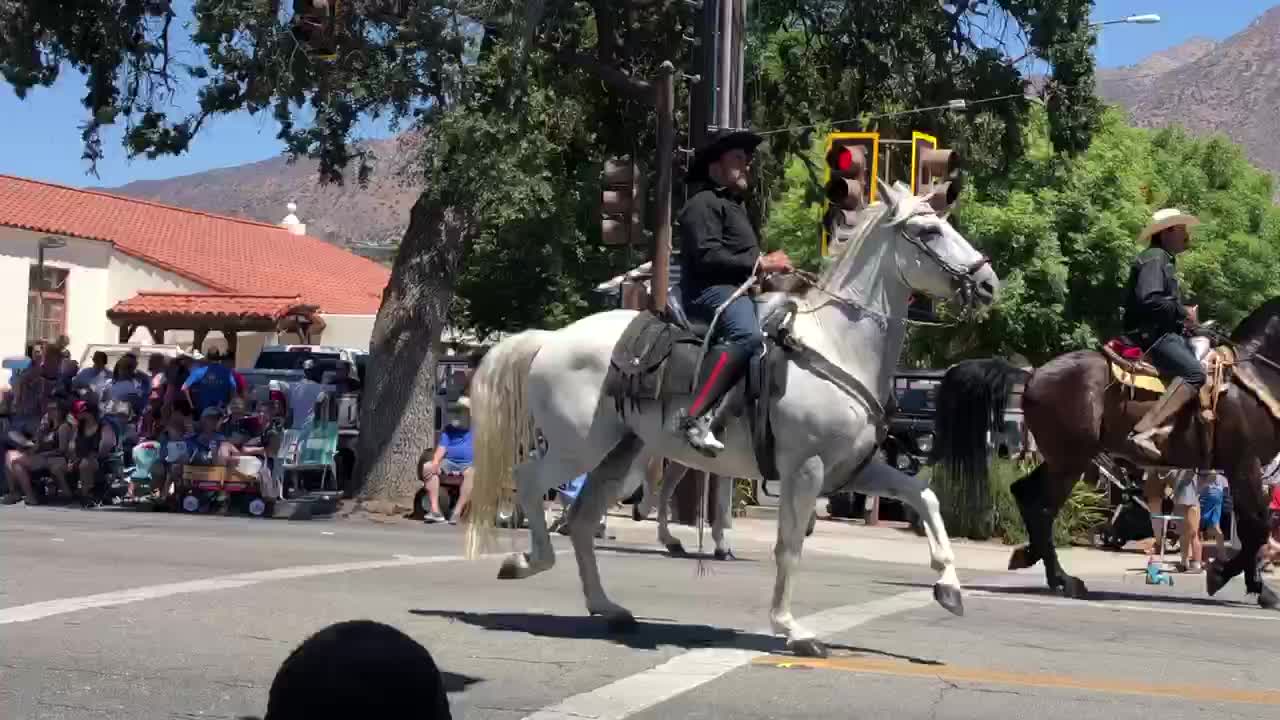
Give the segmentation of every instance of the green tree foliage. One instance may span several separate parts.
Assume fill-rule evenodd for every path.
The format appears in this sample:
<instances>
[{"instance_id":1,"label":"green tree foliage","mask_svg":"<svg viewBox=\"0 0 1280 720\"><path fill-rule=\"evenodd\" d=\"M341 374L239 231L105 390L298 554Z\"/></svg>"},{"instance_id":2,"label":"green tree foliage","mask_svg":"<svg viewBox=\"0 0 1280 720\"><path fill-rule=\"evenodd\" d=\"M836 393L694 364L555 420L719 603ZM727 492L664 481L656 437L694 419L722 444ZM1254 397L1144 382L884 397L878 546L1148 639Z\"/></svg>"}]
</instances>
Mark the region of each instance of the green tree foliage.
<instances>
[{"instance_id":1,"label":"green tree foliage","mask_svg":"<svg viewBox=\"0 0 1280 720\"><path fill-rule=\"evenodd\" d=\"M978 326L915 330L911 350L917 361L940 366L965 356L1023 354L1036 364L1065 351L1090 347L1124 330L1121 309L1130 260L1141 250L1135 239L1156 208L1175 206L1198 215L1205 223L1193 232L1193 246L1178 262L1189 302L1200 304L1200 316L1230 326L1267 298L1280 294L1280 255L1270 175L1249 165L1239 148L1221 136L1198 140L1174 128L1155 132L1129 127L1119 111L1107 112L1089 148L1074 160L1050 152L1048 119L1038 112L1026 129L1026 153L1005 176L973 184L954 218L959 230L989 254L1005 285L998 305Z\"/></svg>"}]
</instances>

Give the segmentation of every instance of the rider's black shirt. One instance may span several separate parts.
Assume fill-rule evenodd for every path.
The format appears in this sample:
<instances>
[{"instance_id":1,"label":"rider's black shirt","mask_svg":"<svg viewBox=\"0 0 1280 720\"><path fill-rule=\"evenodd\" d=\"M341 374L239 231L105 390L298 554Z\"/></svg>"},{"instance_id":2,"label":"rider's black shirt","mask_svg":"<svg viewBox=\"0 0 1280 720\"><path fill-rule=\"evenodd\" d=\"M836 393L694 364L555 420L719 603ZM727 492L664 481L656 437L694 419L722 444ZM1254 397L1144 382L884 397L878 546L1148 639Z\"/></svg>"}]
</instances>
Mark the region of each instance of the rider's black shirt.
<instances>
[{"instance_id":1,"label":"rider's black shirt","mask_svg":"<svg viewBox=\"0 0 1280 720\"><path fill-rule=\"evenodd\" d=\"M1183 305L1178 281L1176 277L1176 259L1161 247L1151 247L1141 253L1131 264L1125 308L1125 322L1126 332L1145 346L1155 341L1165 334L1181 332L1187 312Z\"/></svg>"},{"instance_id":2,"label":"rider's black shirt","mask_svg":"<svg viewBox=\"0 0 1280 720\"><path fill-rule=\"evenodd\" d=\"M756 232L750 221L744 202L740 195L725 188L703 186L687 201L679 215L681 250L681 288L683 297L690 301L699 295L704 288L715 285L741 286L751 275L760 252Z\"/></svg>"}]
</instances>

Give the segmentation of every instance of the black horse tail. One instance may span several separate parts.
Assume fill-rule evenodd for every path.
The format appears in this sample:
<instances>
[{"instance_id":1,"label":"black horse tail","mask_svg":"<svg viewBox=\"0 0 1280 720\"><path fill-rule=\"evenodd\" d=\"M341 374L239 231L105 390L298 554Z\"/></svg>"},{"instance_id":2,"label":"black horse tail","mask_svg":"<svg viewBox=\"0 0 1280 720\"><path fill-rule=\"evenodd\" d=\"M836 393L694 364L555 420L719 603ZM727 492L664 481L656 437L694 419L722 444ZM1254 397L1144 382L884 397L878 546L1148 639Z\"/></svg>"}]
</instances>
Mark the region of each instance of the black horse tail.
<instances>
[{"instance_id":1,"label":"black horse tail","mask_svg":"<svg viewBox=\"0 0 1280 720\"><path fill-rule=\"evenodd\" d=\"M947 371L938 389L935 422L935 461L961 503L989 497L989 455L988 434L1003 432L1007 405L1014 386L1027 380L1031 374L999 358L961 361Z\"/></svg>"}]
</instances>

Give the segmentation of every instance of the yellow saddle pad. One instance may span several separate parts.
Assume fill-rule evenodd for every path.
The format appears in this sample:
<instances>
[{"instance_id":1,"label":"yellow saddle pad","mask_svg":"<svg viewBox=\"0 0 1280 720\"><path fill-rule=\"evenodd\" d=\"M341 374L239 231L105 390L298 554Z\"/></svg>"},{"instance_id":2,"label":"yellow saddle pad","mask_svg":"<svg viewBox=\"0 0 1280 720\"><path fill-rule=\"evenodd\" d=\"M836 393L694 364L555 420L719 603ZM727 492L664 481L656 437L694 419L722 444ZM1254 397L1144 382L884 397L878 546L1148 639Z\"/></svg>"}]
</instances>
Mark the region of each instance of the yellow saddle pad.
<instances>
[{"instance_id":1,"label":"yellow saddle pad","mask_svg":"<svg viewBox=\"0 0 1280 720\"><path fill-rule=\"evenodd\" d=\"M1153 376L1132 374L1115 363L1110 363L1113 378L1119 383L1123 385L1161 394L1165 391L1165 385L1161 379Z\"/></svg>"}]
</instances>

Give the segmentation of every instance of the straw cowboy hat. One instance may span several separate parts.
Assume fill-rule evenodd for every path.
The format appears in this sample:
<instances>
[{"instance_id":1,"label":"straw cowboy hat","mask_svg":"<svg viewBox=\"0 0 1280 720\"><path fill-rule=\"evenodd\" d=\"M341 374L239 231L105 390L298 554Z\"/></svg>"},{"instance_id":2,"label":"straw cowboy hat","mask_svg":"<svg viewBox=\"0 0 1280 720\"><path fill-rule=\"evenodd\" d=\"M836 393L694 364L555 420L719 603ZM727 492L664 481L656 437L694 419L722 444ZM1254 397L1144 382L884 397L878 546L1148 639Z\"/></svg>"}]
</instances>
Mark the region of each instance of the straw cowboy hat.
<instances>
[{"instance_id":1,"label":"straw cowboy hat","mask_svg":"<svg viewBox=\"0 0 1280 720\"><path fill-rule=\"evenodd\" d=\"M763 138L759 135L749 131L720 131L696 153L689 168L686 180L690 182L706 181L709 165L731 150L740 149L750 154L763 142Z\"/></svg>"},{"instance_id":2,"label":"straw cowboy hat","mask_svg":"<svg viewBox=\"0 0 1280 720\"><path fill-rule=\"evenodd\" d=\"M1179 226L1190 228L1200 225L1201 221L1195 216L1175 208L1164 208L1153 213L1151 221L1138 236L1138 243L1145 243L1154 235L1168 228Z\"/></svg>"}]
</instances>

